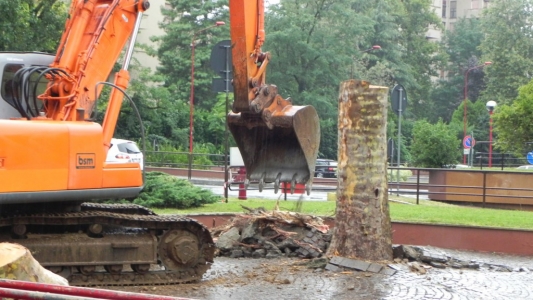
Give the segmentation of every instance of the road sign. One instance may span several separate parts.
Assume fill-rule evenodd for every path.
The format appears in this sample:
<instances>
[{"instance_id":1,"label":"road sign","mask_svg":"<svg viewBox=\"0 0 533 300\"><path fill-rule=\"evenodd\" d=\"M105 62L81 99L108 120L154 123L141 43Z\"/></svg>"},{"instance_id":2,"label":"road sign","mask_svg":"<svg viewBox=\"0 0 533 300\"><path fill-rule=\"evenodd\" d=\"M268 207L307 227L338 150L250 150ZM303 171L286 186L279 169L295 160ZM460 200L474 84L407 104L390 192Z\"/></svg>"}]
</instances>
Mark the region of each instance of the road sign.
<instances>
[{"instance_id":1,"label":"road sign","mask_svg":"<svg viewBox=\"0 0 533 300\"><path fill-rule=\"evenodd\" d=\"M210 60L210 65L213 70L218 73L224 75L225 70L227 69L226 66L229 66L230 70L232 67L231 40L224 40L217 43L212 49Z\"/></svg>"},{"instance_id":2,"label":"road sign","mask_svg":"<svg viewBox=\"0 0 533 300\"><path fill-rule=\"evenodd\" d=\"M475 139L474 139L469 135L468 135L464 137L463 141L463 145L465 149L470 149L470 148L475 146Z\"/></svg>"},{"instance_id":3,"label":"road sign","mask_svg":"<svg viewBox=\"0 0 533 300\"><path fill-rule=\"evenodd\" d=\"M218 74L223 78L213 78L212 86L213 92L233 92L233 87L231 83L233 75L232 72L231 40L223 40L215 45L212 50L210 60L211 68Z\"/></svg>"},{"instance_id":4,"label":"road sign","mask_svg":"<svg viewBox=\"0 0 533 300\"><path fill-rule=\"evenodd\" d=\"M533 152L529 152L526 157L527 160L529 164L533 164Z\"/></svg>"},{"instance_id":5,"label":"road sign","mask_svg":"<svg viewBox=\"0 0 533 300\"><path fill-rule=\"evenodd\" d=\"M469 155L470 153L470 148L467 148L463 149L463 155Z\"/></svg>"},{"instance_id":6,"label":"road sign","mask_svg":"<svg viewBox=\"0 0 533 300\"><path fill-rule=\"evenodd\" d=\"M405 89L401 84L396 84L393 88L391 92L391 102L393 111L397 114L399 114L401 109L402 114L406 111L407 105L407 93ZM401 102L400 100L401 97Z\"/></svg>"}]
</instances>

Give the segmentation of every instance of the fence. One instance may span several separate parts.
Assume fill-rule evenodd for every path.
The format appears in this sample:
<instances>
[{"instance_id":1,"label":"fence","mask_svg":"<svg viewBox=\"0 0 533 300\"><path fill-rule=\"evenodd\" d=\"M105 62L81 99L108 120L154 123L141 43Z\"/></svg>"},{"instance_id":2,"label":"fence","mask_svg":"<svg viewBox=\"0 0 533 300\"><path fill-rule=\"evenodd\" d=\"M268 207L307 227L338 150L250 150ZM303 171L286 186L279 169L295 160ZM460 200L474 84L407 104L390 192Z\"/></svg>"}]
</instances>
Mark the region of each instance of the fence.
<instances>
[{"instance_id":1,"label":"fence","mask_svg":"<svg viewBox=\"0 0 533 300\"><path fill-rule=\"evenodd\" d=\"M394 193L394 186L397 186L397 193L408 193L416 196L416 203L419 204L421 195L427 195L429 199L451 202L478 204L484 207L514 207L518 206L527 209L533 209L533 172L521 172L486 170L451 169L411 168L415 176L412 182L389 181L389 191ZM421 177L423 173L427 174L427 182L421 182ZM396 170L396 167L390 167L389 170Z\"/></svg>"},{"instance_id":2,"label":"fence","mask_svg":"<svg viewBox=\"0 0 533 300\"><path fill-rule=\"evenodd\" d=\"M419 204L421 196L426 196L430 199L451 202L460 202L478 204L484 207L493 206L520 206L533 210L533 172L503 171L493 170L412 168L388 167L389 192L400 194L410 194L417 198L415 203ZM161 170L175 175L178 169L182 174L187 173L187 178L192 179L193 175L205 178L211 177L222 184L226 182L229 186L238 184L240 182L232 182L225 173L227 158L224 154L210 154L178 152L146 151L146 166L157 167ZM328 191L335 191L337 186L337 179L314 178L313 190ZM398 179L398 170L410 170L411 177L401 172ZM500 165L502 170L510 165L505 163Z\"/></svg>"}]
</instances>

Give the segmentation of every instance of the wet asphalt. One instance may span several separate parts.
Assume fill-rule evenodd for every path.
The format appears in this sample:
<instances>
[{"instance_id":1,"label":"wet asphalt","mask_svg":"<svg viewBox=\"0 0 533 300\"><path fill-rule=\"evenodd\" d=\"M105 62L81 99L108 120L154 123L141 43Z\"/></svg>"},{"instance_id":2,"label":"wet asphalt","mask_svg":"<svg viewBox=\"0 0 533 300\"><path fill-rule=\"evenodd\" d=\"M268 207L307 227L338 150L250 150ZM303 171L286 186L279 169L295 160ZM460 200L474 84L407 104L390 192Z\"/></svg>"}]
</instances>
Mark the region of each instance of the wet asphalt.
<instances>
[{"instance_id":1,"label":"wet asphalt","mask_svg":"<svg viewBox=\"0 0 533 300\"><path fill-rule=\"evenodd\" d=\"M533 299L533 258L485 253L467 252L429 247L432 251L463 260L477 262L482 266L478 270L449 268L443 269L431 268L423 275L412 272L406 264L392 264L399 270L392 276L360 272L335 273L310 269L292 272L290 268L279 273L273 273L274 279L264 276L265 280L246 280L239 284L221 285L211 286L197 296L201 299L394 299ZM242 273L245 277L247 268L251 268L256 272L268 274L269 268L264 265L277 264L269 261L254 261L250 259L240 259L218 258L212 269L206 276L206 281L229 272ZM282 259L280 263L290 265L291 261Z\"/></svg>"},{"instance_id":2,"label":"wet asphalt","mask_svg":"<svg viewBox=\"0 0 533 300\"><path fill-rule=\"evenodd\" d=\"M480 269L456 269L449 267L442 269L428 267L426 274L415 273L404 263L394 263L390 265L398 271L392 276L347 270L346 272L336 273L319 269L309 269L298 265L302 260L283 258L270 260L249 258L235 259L224 257L217 257L211 268L200 283L184 285L159 287L148 290L140 286L137 291L195 299L217 300L234 299L299 299L465 299L533 299L533 257L507 255L492 253L484 253L429 247L424 247L436 253L462 260L480 264ZM324 195L320 195L320 199L313 200L325 200ZM532 245L533 241L523 241ZM212 185L211 190L219 189Z\"/></svg>"},{"instance_id":3,"label":"wet asphalt","mask_svg":"<svg viewBox=\"0 0 533 300\"><path fill-rule=\"evenodd\" d=\"M533 257L527 257L453 250L431 247L424 247L436 253L462 260L475 262L481 265L480 269L428 268L426 274L419 274L410 270L405 263L392 264L398 271L392 276L357 271L333 272L310 268L302 265L303 260L286 258L272 259L257 259L247 258L235 259L224 257L218 257L199 283L170 286L114 288L115 289L197 299L215 300L252 299L263 300L298 299L338 299L342 300L355 299L492 299L533 299Z\"/></svg>"}]
</instances>

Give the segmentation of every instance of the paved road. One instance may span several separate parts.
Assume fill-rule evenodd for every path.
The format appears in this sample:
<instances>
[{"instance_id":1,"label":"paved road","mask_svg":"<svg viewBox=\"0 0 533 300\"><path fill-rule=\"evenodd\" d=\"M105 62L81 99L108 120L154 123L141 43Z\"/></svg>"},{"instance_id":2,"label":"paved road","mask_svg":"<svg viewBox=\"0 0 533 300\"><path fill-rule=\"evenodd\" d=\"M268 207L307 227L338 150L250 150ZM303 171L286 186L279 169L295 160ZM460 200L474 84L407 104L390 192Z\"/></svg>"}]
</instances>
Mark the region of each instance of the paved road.
<instances>
[{"instance_id":1,"label":"paved road","mask_svg":"<svg viewBox=\"0 0 533 300\"><path fill-rule=\"evenodd\" d=\"M303 260L280 258L282 259L234 259L223 257L217 257L214 264L199 284L153 287L154 288L137 287L125 288L130 291L213 300L256 299L260 300L301 299L360 300L387 299L393 300L400 299L471 299L476 300L533 299L533 272L533 262L531 258L458 251L432 248L442 254L467 261L474 260L483 266L478 270L448 268L444 269L431 268L423 275L411 272L405 264L393 264L400 269L394 276L360 272L335 273L327 271L318 271L297 265ZM503 264L509 268L497 267Z\"/></svg>"}]
</instances>

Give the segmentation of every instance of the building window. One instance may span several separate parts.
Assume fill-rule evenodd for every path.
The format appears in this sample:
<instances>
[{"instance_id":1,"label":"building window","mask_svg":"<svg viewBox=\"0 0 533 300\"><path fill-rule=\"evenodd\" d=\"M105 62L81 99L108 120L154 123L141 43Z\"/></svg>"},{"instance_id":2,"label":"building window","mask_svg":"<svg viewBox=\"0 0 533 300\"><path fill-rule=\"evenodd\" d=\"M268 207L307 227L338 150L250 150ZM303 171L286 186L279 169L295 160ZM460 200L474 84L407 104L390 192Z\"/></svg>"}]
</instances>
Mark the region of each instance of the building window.
<instances>
[{"instance_id":1,"label":"building window","mask_svg":"<svg viewBox=\"0 0 533 300\"><path fill-rule=\"evenodd\" d=\"M446 7L447 9L446 1L448 0L443 0L442 5L442 17L445 18L446 16Z\"/></svg>"},{"instance_id":2,"label":"building window","mask_svg":"<svg viewBox=\"0 0 533 300\"><path fill-rule=\"evenodd\" d=\"M471 9L478 9L480 8L479 4L479 0L472 0L471 3Z\"/></svg>"},{"instance_id":3,"label":"building window","mask_svg":"<svg viewBox=\"0 0 533 300\"><path fill-rule=\"evenodd\" d=\"M457 4L456 6L457 2L455 1L450 1L450 18L453 19L457 18Z\"/></svg>"}]
</instances>

